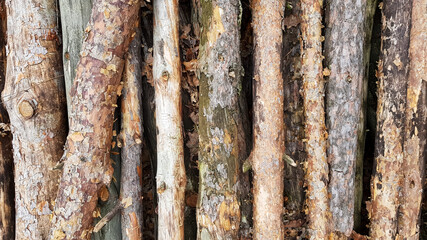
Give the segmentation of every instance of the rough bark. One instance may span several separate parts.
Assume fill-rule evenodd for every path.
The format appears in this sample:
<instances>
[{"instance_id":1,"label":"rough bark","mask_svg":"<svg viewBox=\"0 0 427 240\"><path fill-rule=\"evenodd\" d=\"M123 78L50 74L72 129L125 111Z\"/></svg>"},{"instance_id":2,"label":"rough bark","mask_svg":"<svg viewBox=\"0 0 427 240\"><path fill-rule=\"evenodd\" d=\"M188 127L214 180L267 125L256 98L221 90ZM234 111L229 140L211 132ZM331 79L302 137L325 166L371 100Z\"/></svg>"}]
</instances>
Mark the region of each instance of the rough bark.
<instances>
[{"instance_id":1,"label":"rough bark","mask_svg":"<svg viewBox=\"0 0 427 240\"><path fill-rule=\"evenodd\" d=\"M401 205L399 210L398 229L399 237L410 240L419 239L420 225L420 213L424 176L424 166L426 158L427 120L427 63L426 59L427 53L427 7L427 0L414 0L413 2L409 51L409 59L410 61L406 100L405 123L404 160L402 165L403 177L403 182L401 198Z\"/></svg>"},{"instance_id":2,"label":"rough bark","mask_svg":"<svg viewBox=\"0 0 427 240\"><path fill-rule=\"evenodd\" d=\"M69 118L70 130L65 147L65 152L63 156L64 164L64 171L57 196L52 224L51 239L89 239L93 218L93 214L98 197L97 193L100 187L109 184L113 171L110 159L110 152L114 114L118 94L121 90L119 86L124 63L124 56L130 43L139 10L139 1L127 0L98 0L94 2L89 25L86 29L87 35L82 47L82 56L78 64L76 77L71 91L72 99L72 110Z\"/></svg>"},{"instance_id":3,"label":"rough bark","mask_svg":"<svg viewBox=\"0 0 427 240\"><path fill-rule=\"evenodd\" d=\"M199 145L199 168L200 174L198 207L197 211L198 233L198 239L238 239L240 220L240 200L238 183L240 176L240 162L245 149L244 132L242 128L242 117L239 107L239 96L241 92L243 71L240 58L240 22L239 18L241 7L239 0L213 0L201 2L202 15L201 28L201 41L198 66L199 70L200 88Z\"/></svg>"},{"instance_id":4,"label":"rough bark","mask_svg":"<svg viewBox=\"0 0 427 240\"><path fill-rule=\"evenodd\" d=\"M141 65L142 61L141 44L141 30L138 28L135 36L129 48L124 70L123 81L123 94L121 104L121 119L122 129L120 134L122 145L122 149L121 153L122 157L121 180L120 199L132 199L132 205L123 209L121 213L122 229L122 240L140 240L142 236L142 225L143 221L142 216L142 168L141 164L142 160L142 137L143 132L142 119L142 86Z\"/></svg>"},{"instance_id":5,"label":"rough bark","mask_svg":"<svg viewBox=\"0 0 427 240\"><path fill-rule=\"evenodd\" d=\"M309 239L326 239L328 235L328 216L329 212L328 201L328 166L326 152L327 134L325 124L324 95L323 67L322 64L322 38L321 34L322 22L322 16L321 11L323 4L323 0L301 0L302 18L302 65L304 106L306 150L306 160L305 164L306 176L306 180L305 185L307 189L306 196L308 231Z\"/></svg>"},{"instance_id":6,"label":"rough bark","mask_svg":"<svg viewBox=\"0 0 427 240\"><path fill-rule=\"evenodd\" d=\"M74 78L75 78L77 65L80 58L80 53L85 33L84 30L89 20L92 8L92 0L59 0L59 4L61 19L61 25L63 44L63 64L65 85L67 100L68 115L71 116L71 102L70 91Z\"/></svg>"},{"instance_id":7,"label":"rough bark","mask_svg":"<svg viewBox=\"0 0 427 240\"><path fill-rule=\"evenodd\" d=\"M156 117L157 135L157 172L156 176L157 182L158 204L158 238L162 240L165 239L183 239L184 235L184 208L186 179L184 161L181 103L181 66L179 50L178 13L178 0L158 0L154 2L154 31L153 35L154 39L153 56L154 60L153 65L153 77L155 88Z\"/></svg>"},{"instance_id":8,"label":"rough bark","mask_svg":"<svg viewBox=\"0 0 427 240\"><path fill-rule=\"evenodd\" d=\"M285 151L284 144L284 105L283 80L281 70L282 32L281 26L284 9L285 1L281 0L252 0L254 43L255 50L254 59L254 96L253 149L251 154L252 166L254 173L253 187L254 201L254 239L284 239L284 234L282 221L283 205L283 173L284 163L282 159Z\"/></svg>"},{"instance_id":9,"label":"rough bark","mask_svg":"<svg viewBox=\"0 0 427 240\"><path fill-rule=\"evenodd\" d=\"M305 196L303 185L304 179L304 171L302 163L306 160L304 145L304 130L303 91L303 85L301 73L301 49L299 40L301 36L301 7L300 0L287 1L288 6L285 12L285 16L283 24L284 29L282 58L283 66L284 88L285 93L284 100L287 104L285 104L285 127L286 135L285 142L286 154L294 160L297 166L293 166L285 164L284 173L285 179L284 183L285 205L290 220L294 220L302 217L301 214L303 208Z\"/></svg>"},{"instance_id":10,"label":"rough bark","mask_svg":"<svg viewBox=\"0 0 427 240\"><path fill-rule=\"evenodd\" d=\"M10 0L6 2L7 16L7 36L8 48L7 73L5 87L2 94L3 101L10 116L13 139L15 174L16 239L45 239L49 231L49 219L58 187L59 171L53 169L61 157L67 129L66 124L65 98L61 57L59 50L60 41L58 34L56 1L50 0L35 2L28 0Z\"/></svg>"},{"instance_id":11,"label":"rough bark","mask_svg":"<svg viewBox=\"0 0 427 240\"><path fill-rule=\"evenodd\" d=\"M377 0L367 0L365 6L364 29L364 53L363 57L364 71L364 77L362 87L362 110L360 114L357 137L358 135L358 142L356 160L355 182L354 205L354 214L353 219L354 225L353 229L358 230L363 227L362 224L363 178L363 168L365 153L365 144L367 124L368 109L369 107L367 102L368 98L369 67L370 60L372 29L373 29L374 15L377 8ZM375 113L373 117L375 118Z\"/></svg>"},{"instance_id":12,"label":"rough bark","mask_svg":"<svg viewBox=\"0 0 427 240\"><path fill-rule=\"evenodd\" d=\"M326 118L328 131L328 147L327 151L329 167L329 191L330 197L329 204L331 215L331 232L337 238L341 235L350 236L353 229L356 163L359 147L358 134L365 134L358 129L363 127L360 121L363 102L363 81L365 77L364 45L365 41L365 30L364 26L366 6L366 1L343 0L345 1L331 0L327 2L326 11L325 57L326 65L330 74L327 80L326 109L328 109Z\"/></svg>"},{"instance_id":13,"label":"rough bark","mask_svg":"<svg viewBox=\"0 0 427 240\"><path fill-rule=\"evenodd\" d=\"M14 239L15 220L14 193L13 168L12 136L10 130L10 124L9 117L6 110L2 104L0 104L0 220L0 239ZM6 15L5 2L1 0L0 5L0 92L4 89L5 82L6 58Z\"/></svg>"},{"instance_id":14,"label":"rough bark","mask_svg":"<svg viewBox=\"0 0 427 240\"><path fill-rule=\"evenodd\" d=\"M399 192L402 186L401 184L402 180L401 169L404 155L403 150L406 96L406 91L409 61L408 53L410 28L411 11L412 1L396 0L384 0L382 7L383 11L382 24L381 51L377 75L379 79L378 96L377 123L377 129L375 143L375 159L371 185L370 221L370 237L374 239L395 239L397 235L397 213L399 205Z\"/></svg>"}]
</instances>

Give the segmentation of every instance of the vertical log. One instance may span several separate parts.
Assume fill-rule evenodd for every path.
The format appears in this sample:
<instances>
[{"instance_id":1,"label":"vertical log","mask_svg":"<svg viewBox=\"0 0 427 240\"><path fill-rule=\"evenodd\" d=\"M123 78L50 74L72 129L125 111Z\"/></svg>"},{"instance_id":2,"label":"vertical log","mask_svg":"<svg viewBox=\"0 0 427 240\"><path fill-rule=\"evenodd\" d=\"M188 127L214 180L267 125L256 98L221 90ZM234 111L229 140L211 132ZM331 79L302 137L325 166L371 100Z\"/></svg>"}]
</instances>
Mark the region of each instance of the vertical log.
<instances>
[{"instance_id":1,"label":"vertical log","mask_svg":"<svg viewBox=\"0 0 427 240\"><path fill-rule=\"evenodd\" d=\"M158 0L154 2L154 19L153 76L155 88L156 117L157 135L157 174L158 212L158 238L162 240L165 239L183 239L184 235L184 204L186 179L184 161L181 103L181 67L179 50L178 13L178 0Z\"/></svg>"},{"instance_id":2,"label":"vertical log","mask_svg":"<svg viewBox=\"0 0 427 240\"><path fill-rule=\"evenodd\" d=\"M241 81L243 73L240 56L240 25L239 18L241 6L239 0L223 1L211 0L201 2L202 15L201 30L201 41L199 57L200 92L199 141L199 168L200 172L199 197L197 213L198 227L198 239L238 239L240 220L240 200L238 183L241 171L240 166L245 144L242 126L242 117L239 107L239 97L242 85Z\"/></svg>"},{"instance_id":3,"label":"vertical log","mask_svg":"<svg viewBox=\"0 0 427 240\"><path fill-rule=\"evenodd\" d=\"M404 155L403 151L405 107L406 103L406 90L409 65L409 58L408 53L412 0L384 0L382 7L383 11L383 15L381 43L381 51L377 74L379 78L377 120L377 130L375 144L375 160L371 185L371 202L369 211L371 220L370 229L370 236L374 239L395 239L397 235L397 223L399 202L398 198L402 180L401 169Z\"/></svg>"},{"instance_id":4,"label":"vertical log","mask_svg":"<svg viewBox=\"0 0 427 240\"><path fill-rule=\"evenodd\" d=\"M2 104L0 104L0 220L0 239L14 239L15 219L14 193L13 168L12 136L10 130L10 124L9 117L6 110ZM6 19L5 1L0 1L0 92L4 89L5 82L6 58L6 26L7 28Z\"/></svg>"},{"instance_id":5,"label":"vertical log","mask_svg":"<svg viewBox=\"0 0 427 240\"><path fill-rule=\"evenodd\" d=\"M302 65L304 106L306 149L306 160L305 164L306 174L306 182L305 184L307 188L306 197L308 228L308 234L310 239L326 239L328 235L328 212L328 191L327 187L328 181L328 166L326 152L327 134L325 124L324 95L323 67L322 64L322 38L321 34L322 22L322 16L321 11L323 4L323 0L301 0L302 18Z\"/></svg>"},{"instance_id":6,"label":"vertical log","mask_svg":"<svg viewBox=\"0 0 427 240\"><path fill-rule=\"evenodd\" d=\"M121 180L120 199L131 199L132 205L123 209L121 213L122 227L122 240L140 240L142 237L142 225L143 221L142 216L142 168L141 164L142 160L142 137L143 132L142 119L142 83L141 66L142 62L141 41L141 32L139 27L138 27L134 38L130 46L126 59L123 77L123 94L121 104L121 119L122 129L120 135L122 143L122 149L121 153L122 157Z\"/></svg>"},{"instance_id":7,"label":"vertical log","mask_svg":"<svg viewBox=\"0 0 427 240\"><path fill-rule=\"evenodd\" d=\"M131 35L135 26L139 8L139 1L127 0L98 0L94 2L89 25L86 29L88 35L83 44L82 56L78 65L76 77L71 91L72 99L72 109L70 119L70 131L67 139L64 156L64 171L57 196L52 224L51 239L88 239L90 235L90 230L93 220L93 214L98 197L97 192L101 186L108 185L111 179L113 171L110 159L110 152L114 115L120 83L124 62L124 57L131 40Z\"/></svg>"},{"instance_id":8,"label":"vertical log","mask_svg":"<svg viewBox=\"0 0 427 240\"><path fill-rule=\"evenodd\" d=\"M365 34L365 21L366 1L343 0L345 1L332 0L327 3L326 12L325 56L327 68L330 72L327 82L327 91L326 98L328 138L328 161L330 169L329 189L330 197L329 204L331 215L331 231L335 238L342 236L349 237L353 229L356 162L358 154L359 144L359 134L365 134L358 129L363 129L363 125L360 120L362 111L365 70L364 52Z\"/></svg>"},{"instance_id":9,"label":"vertical log","mask_svg":"<svg viewBox=\"0 0 427 240\"><path fill-rule=\"evenodd\" d=\"M427 63L426 59L427 53L427 0L414 0L412 8L412 19L409 50L409 62L410 60L406 101L405 124L404 159L402 167L403 175L403 186L401 197L401 205L399 210L398 229L399 236L404 239L411 240L419 239L420 226L420 210L421 206L424 177L424 166L426 158L427 120Z\"/></svg>"},{"instance_id":10,"label":"vertical log","mask_svg":"<svg viewBox=\"0 0 427 240\"><path fill-rule=\"evenodd\" d=\"M57 8L55 0L45 0L36 2L28 0L7 0L6 4L7 12L7 36L8 48L7 73L5 87L2 94L3 101L10 116L13 139L15 174L16 239L46 239L49 231L52 204L56 194L60 172L53 169L61 157L67 129L63 79L57 21Z\"/></svg>"},{"instance_id":11,"label":"vertical log","mask_svg":"<svg viewBox=\"0 0 427 240\"><path fill-rule=\"evenodd\" d=\"M253 188L254 198L254 239L284 239L284 234L282 221L283 205L283 173L284 163L282 159L284 152L284 106L283 101L284 97L280 58L282 49L282 30L281 26L284 10L285 0L252 0L255 55L254 72L254 118L253 129L254 145L251 155L254 174Z\"/></svg>"}]
</instances>

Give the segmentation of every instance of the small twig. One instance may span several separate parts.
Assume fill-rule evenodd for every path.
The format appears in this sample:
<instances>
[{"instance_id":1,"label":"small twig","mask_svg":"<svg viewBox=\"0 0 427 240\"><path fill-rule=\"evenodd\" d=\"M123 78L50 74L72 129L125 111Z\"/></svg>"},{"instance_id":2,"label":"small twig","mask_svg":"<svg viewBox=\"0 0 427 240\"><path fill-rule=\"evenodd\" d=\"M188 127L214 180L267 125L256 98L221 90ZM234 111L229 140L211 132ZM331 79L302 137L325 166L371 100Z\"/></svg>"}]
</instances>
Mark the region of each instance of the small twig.
<instances>
[{"instance_id":1,"label":"small twig","mask_svg":"<svg viewBox=\"0 0 427 240\"><path fill-rule=\"evenodd\" d=\"M118 201L112 210L103 217L95 226L93 230L93 232L97 233L100 230L123 208L123 205L121 201Z\"/></svg>"}]
</instances>

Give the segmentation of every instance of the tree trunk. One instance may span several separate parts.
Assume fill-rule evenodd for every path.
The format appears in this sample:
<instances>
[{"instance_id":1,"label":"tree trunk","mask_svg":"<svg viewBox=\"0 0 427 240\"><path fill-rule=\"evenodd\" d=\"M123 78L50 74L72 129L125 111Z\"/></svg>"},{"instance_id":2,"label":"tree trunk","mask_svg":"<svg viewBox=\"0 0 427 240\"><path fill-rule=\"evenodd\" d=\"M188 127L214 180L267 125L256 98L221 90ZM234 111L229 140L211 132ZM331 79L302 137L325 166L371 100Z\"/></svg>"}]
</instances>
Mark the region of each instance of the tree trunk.
<instances>
[{"instance_id":1,"label":"tree trunk","mask_svg":"<svg viewBox=\"0 0 427 240\"><path fill-rule=\"evenodd\" d=\"M122 128L120 136L122 143L122 153L121 186L120 193L121 199L132 199L132 205L122 210L121 218L122 222L122 240L140 240L142 237L142 225L143 221L142 214L142 169L141 165L142 159L142 137L143 132L142 119L142 84L141 65L142 61L141 44L141 32L139 26L136 31L136 35L131 44L126 59L123 78L124 85L123 90L121 113L121 119Z\"/></svg>"},{"instance_id":2,"label":"tree trunk","mask_svg":"<svg viewBox=\"0 0 427 240\"><path fill-rule=\"evenodd\" d=\"M49 231L52 204L56 194L60 172L53 169L61 157L67 129L66 124L65 97L63 81L57 22L57 11L56 0L44 0L37 3L27 0L8 0L6 4L8 18L7 35L8 48L7 73L5 87L2 94L3 100L10 117L13 137L15 172L16 228L16 239L45 239Z\"/></svg>"},{"instance_id":3,"label":"tree trunk","mask_svg":"<svg viewBox=\"0 0 427 240\"><path fill-rule=\"evenodd\" d=\"M326 18L325 53L327 69L331 71L327 81L326 107L327 111L328 143L328 161L330 169L329 190L330 197L329 204L331 215L331 232L337 240L341 236L350 237L353 227L356 162L358 154L358 148L363 147L358 145L359 134L365 134L358 129L362 128L360 119L362 111L363 99L363 81L365 77L364 45L365 41L365 21L366 1L340 0L331 1L327 3Z\"/></svg>"},{"instance_id":4,"label":"tree trunk","mask_svg":"<svg viewBox=\"0 0 427 240\"><path fill-rule=\"evenodd\" d=\"M420 223L420 212L422 197L422 193L424 178L424 167L426 156L427 122L427 70L426 66L427 46L427 21L427 0L414 0L412 10L412 19L409 50L409 59L410 61L406 101L405 124L404 159L402 167L403 175L404 179L401 197L401 205L399 210L398 229L399 236L404 239L411 240L419 239Z\"/></svg>"},{"instance_id":5,"label":"tree trunk","mask_svg":"<svg viewBox=\"0 0 427 240\"><path fill-rule=\"evenodd\" d=\"M282 158L284 154L284 105L283 80L281 72L282 31L281 26L284 9L285 1L281 0L252 0L255 55L254 72L254 121L253 125L254 143L251 157L254 174L253 188L254 200L254 239L284 239L284 234L282 221L283 205L283 172L284 164Z\"/></svg>"},{"instance_id":6,"label":"tree trunk","mask_svg":"<svg viewBox=\"0 0 427 240\"><path fill-rule=\"evenodd\" d=\"M201 28L202 28L199 58L200 99L199 134L199 165L200 175L198 208L197 212L198 226L198 239L238 239L239 234L240 216L239 190L238 181L240 177L240 164L245 148L244 132L242 128L242 117L239 107L239 97L242 85L241 81L243 73L240 56L240 23L239 18L241 6L239 0L225 1L218 1L201 1L202 17Z\"/></svg>"},{"instance_id":7,"label":"tree trunk","mask_svg":"<svg viewBox=\"0 0 427 240\"><path fill-rule=\"evenodd\" d=\"M114 114L117 100L117 96L120 92L120 81L124 63L124 56L130 43L139 10L139 1L111 0L98 0L94 2L89 25L86 29L88 35L82 47L82 56L78 65L76 77L71 91L72 99L72 109L70 119L70 130L66 144L64 156L64 173L62 177L56 201L54 215L52 220L53 226L51 233L51 239L88 239L90 235L90 230L93 220L93 214L98 197L97 193L101 186L109 184L113 172L110 159L110 152Z\"/></svg>"},{"instance_id":8,"label":"tree trunk","mask_svg":"<svg viewBox=\"0 0 427 240\"><path fill-rule=\"evenodd\" d=\"M328 216L329 212L328 203L328 166L326 154L326 142L327 134L325 124L324 95L323 66L322 68L322 38L321 34L322 22L322 16L321 11L323 4L323 0L303 0L301 3L302 15L302 63L304 106L306 150L306 160L305 164L306 172L306 197L308 229L308 234L310 239L327 239L329 229L328 228L329 222Z\"/></svg>"},{"instance_id":9,"label":"tree trunk","mask_svg":"<svg viewBox=\"0 0 427 240\"><path fill-rule=\"evenodd\" d=\"M1 219L0 224L0 239L14 239L15 219L14 192L13 169L12 135L10 131L10 124L9 117L6 110L2 104L0 104L0 215ZM6 58L6 15L5 2L1 0L0 5L0 92L4 89L5 82Z\"/></svg>"},{"instance_id":10,"label":"tree trunk","mask_svg":"<svg viewBox=\"0 0 427 240\"><path fill-rule=\"evenodd\" d=\"M371 221L370 230L370 236L374 239L395 239L397 235L397 224L399 201L398 197L402 184L401 170L403 159L404 122L406 99L406 91L409 62L408 52L409 44L410 25L412 1L400 0L384 0L382 8L383 8L382 36L381 51L377 74L379 78L377 120L377 130L375 144L375 161L371 183L371 193L370 216Z\"/></svg>"},{"instance_id":11,"label":"tree trunk","mask_svg":"<svg viewBox=\"0 0 427 240\"><path fill-rule=\"evenodd\" d=\"M178 0L156 0L154 4L154 40L153 55L154 59L153 68L153 76L155 89L157 140L157 182L158 204L158 238L162 240L165 239L183 239L184 235L184 207L186 179L184 162L182 121L181 104L181 65L179 53L178 12Z\"/></svg>"}]
</instances>

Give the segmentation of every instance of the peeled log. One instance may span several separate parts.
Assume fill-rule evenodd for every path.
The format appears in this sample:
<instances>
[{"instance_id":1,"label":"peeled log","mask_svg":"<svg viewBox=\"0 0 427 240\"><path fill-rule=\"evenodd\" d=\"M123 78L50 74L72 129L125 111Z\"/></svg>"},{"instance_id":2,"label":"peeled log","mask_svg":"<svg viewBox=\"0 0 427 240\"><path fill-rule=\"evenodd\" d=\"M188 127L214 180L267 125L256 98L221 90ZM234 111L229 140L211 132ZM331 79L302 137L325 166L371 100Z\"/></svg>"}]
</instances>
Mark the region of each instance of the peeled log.
<instances>
[{"instance_id":1,"label":"peeled log","mask_svg":"<svg viewBox=\"0 0 427 240\"><path fill-rule=\"evenodd\" d=\"M157 134L157 171L156 178L157 182L158 204L158 239L163 240L175 239L179 240L184 238L184 218L185 190L186 180L184 160L183 137L181 103L181 65L179 53L178 10L178 0L156 0L154 3L154 31L153 36L154 40L153 51L153 77L155 88L156 118Z\"/></svg>"},{"instance_id":2,"label":"peeled log","mask_svg":"<svg viewBox=\"0 0 427 240\"><path fill-rule=\"evenodd\" d=\"M71 91L72 99L72 110L69 118L70 130L65 147L65 152L63 156L64 164L64 171L61 181L55 205L55 209L52 221L53 226L50 239L89 239L93 218L93 214L98 198L97 192L104 185L109 185L113 171L110 159L110 153L114 115L118 94L122 91L119 87L124 63L124 56L131 41L131 36L135 27L140 5L139 1L127 0L98 0L94 2L90 21L86 30L88 34L82 47L82 55L78 65L76 77Z\"/></svg>"},{"instance_id":3,"label":"peeled log","mask_svg":"<svg viewBox=\"0 0 427 240\"><path fill-rule=\"evenodd\" d=\"M413 0L411 29L409 51L409 62L410 60L406 101L405 124L404 159L402 167L403 175L403 182L401 198L401 205L399 210L398 229L399 236L403 237L403 239L412 240L419 239L420 225L420 210L421 206L424 177L424 166L426 158L427 118L427 63L426 59L427 53L427 7L427 0Z\"/></svg>"},{"instance_id":4,"label":"peeled log","mask_svg":"<svg viewBox=\"0 0 427 240\"><path fill-rule=\"evenodd\" d=\"M283 206L283 187L284 183L283 176L284 163L282 159L285 151L284 142L284 101L283 80L281 70L282 32L281 26L285 0L252 0L254 42L255 49L254 60L254 119L253 128L254 146L251 154L252 168L254 172L253 188L254 200L254 239L284 239L284 232L282 220Z\"/></svg>"},{"instance_id":5,"label":"peeled log","mask_svg":"<svg viewBox=\"0 0 427 240\"><path fill-rule=\"evenodd\" d=\"M306 197L308 229L309 239L327 239L329 229L328 208L328 166L326 154L326 142L327 134L325 124L324 95L324 84L323 77L321 28L322 30L322 16L321 11L323 4L323 0L304 0L301 2L302 16L302 23L301 27L302 35L302 65L304 105L305 129L305 138L307 139L305 147L307 155L305 165L306 174L305 179L305 184L307 188Z\"/></svg>"},{"instance_id":6,"label":"peeled log","mask_svg":"<svg viewBox=\"0 0 427 240\"><path fill-rule=\"evenodd\" d=\"M60 48L60 38L58 34L56 0L44 0L35 2L31 0L7 0L6 4L7 16L7 38L8 48L6 81L2 96L3 101L9 114L13 139L14 156L16 227L15 239L46 239L49 233L50 219L57 190L60 171L53 169L61 158L67 130L65 97Z\"/></svg>"},{"instance_id":7,"label":"peeled log","mask_svg":"<svg viewBox=\"0 0 427 240\"><path fill-rule=\"evenodd\" d=\"M364 51L365 35L365 19L366 1L342 0L330 0L327 5L326 16L325 53L326 65L330 73L327 82L326 107L327 111L328 145L329 181L328 185L330 197L329 204L331 216L331 231L333 235L350 237L353 227L356 164L358 154L359 144L359 134L365 134L359 129L364 127L360 120L362 112L365 71Z\"/></svg>"},{"instance_id":8,"label":"peeled log","mask_svg":"<svg viewBox=\"0 0 427 240\"><path fill-rule=\"evenodd\" d=\"M378 95L377 122L377 130L375 142L375 157L373 173L371 184L371 202L369 207L370 221L370 237L373 239L395 239L398 233L397 225L399 202L399 192L402 186L402 179L401 170L404 157L404 136L406 96L407 81L409 66L409 56L408 56L412 0L383 0L383 6L381 48L380 59L378 65L377 77L379 78Z\"/></svg>"},{"instance_id":9,"label":"peeled log","mask_svg":"<svg viewBox=\"0 0 427 240\"><path fill-rule=\"evenodd\" d=\"M242 84L243 69L240 58L240 25L238 20L240 12L240 0L223 1L210 0L201 2L202 15L201 30L201 41L198 66L200 78L200 85L199 148L199 167L200 175L198 207L197 211L198 229L198 239L239 239L240 209L239 182L241 170L240 161L244 159L245 144L242 126L242 117L239 106L239 95Z\"/></svg>"}]
</instances>

